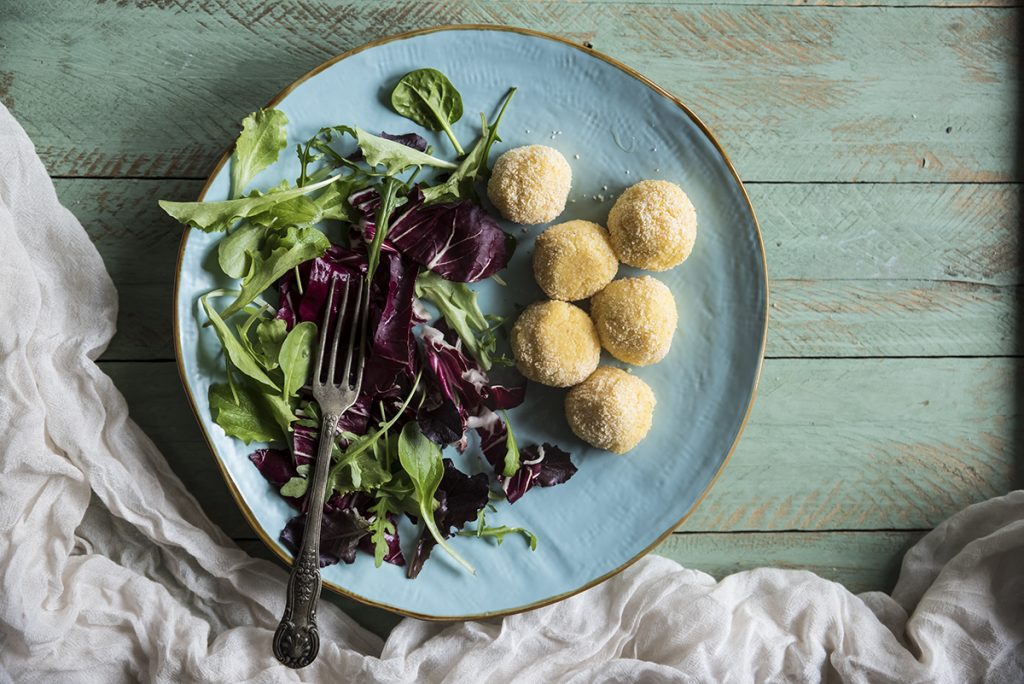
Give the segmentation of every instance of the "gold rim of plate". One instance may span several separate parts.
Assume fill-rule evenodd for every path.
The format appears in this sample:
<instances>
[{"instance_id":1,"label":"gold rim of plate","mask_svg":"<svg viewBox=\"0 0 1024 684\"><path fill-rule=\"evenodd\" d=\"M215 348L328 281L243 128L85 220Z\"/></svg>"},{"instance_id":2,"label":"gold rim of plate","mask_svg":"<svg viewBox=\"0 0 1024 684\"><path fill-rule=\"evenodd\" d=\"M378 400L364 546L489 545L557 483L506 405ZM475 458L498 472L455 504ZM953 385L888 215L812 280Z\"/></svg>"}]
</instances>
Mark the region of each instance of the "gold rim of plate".
<instances>
[{"instance_id":1,"label":"gold rim of plate","mask_svg":"<svg viewBox=\"0 0 1024 684\"><path fill-rule=\"evenodd\" d=\"M322 584L334 592L362 603L405 616L429 621L453 621L482 619L507 616L543 607L574 596L607 580L621 572L649 553L677 529L696 509L714 486L731 457L749 418L762 372L767 333L768 277L764 246L759 224L748 194L730 159L712 132L682 101L634 69L593 49L558 36L526 28L479 24L457 24L431 27L388 36L362 45L326 61L303 75L282 90L267 103L267 108L276 106L294 89L310 78L343 60L373 47L435 32L469 30L510 32L562 43L614 66L642 83L655 92L671 101L695 123L722 156L731 174L739 186L753 219L762 261L765 284L765 315L755 379L741 425L725 459L702 494L681 519L662 533L649 545L636 555L618 567L576 589L536 602L506 610L456 616L436 616L414 612L371 600L326 580ZM233 497L246 520L266 546L289 567L294 560L281 550L257 521L226 469L198 413L197 405L185 375L177 306L183 257L191 227L186 227L181 238L176 268L173 298L173 330L176 365L190 405L204 438ZM228 161L233 151L233 141L215 165L197 199L202 201L214 179Z\"/></svg>"}]
</instances>

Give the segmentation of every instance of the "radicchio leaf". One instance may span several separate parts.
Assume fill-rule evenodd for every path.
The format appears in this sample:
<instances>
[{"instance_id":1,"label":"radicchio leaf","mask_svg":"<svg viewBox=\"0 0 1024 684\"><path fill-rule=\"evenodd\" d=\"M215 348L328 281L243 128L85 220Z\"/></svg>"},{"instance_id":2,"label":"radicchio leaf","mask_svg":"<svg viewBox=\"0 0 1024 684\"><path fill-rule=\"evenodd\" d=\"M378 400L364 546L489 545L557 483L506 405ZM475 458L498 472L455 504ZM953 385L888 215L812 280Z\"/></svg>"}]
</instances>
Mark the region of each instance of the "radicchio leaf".
<instances>
[{"instance_id":1,"label":"radicchio leaf","mask_svg":"<svg viewBox=\"0 0 1024 684\"><path fill-rule=\"evenodd\" d=\"M482 473L470 476L457 469L450 459L443 459L444 474L435 494L438 505L434 512L435 522L443 538L449 538L455 532L476 519L479 512L487 503L489 489L487 476ZM436 543L436 542L425 528L416 545L414 555L408 566L407 576L413 579L417 576Z\"/></svg>"},{"instance_id":2,"label":"radicchio leaf","mask_svg":"<svg viewBox=\"0 0 1024 684\"><path fill-rule=\"evenodd\" d=\"M446 279L461 282L474 282L490 276L506 266L514 249L514 240L502 230L494 218L478 205L470 201L424 205L422 193L417 186L409 194L408 201L392 219L387 240L409 258Z\"/></svg>"},{"instance_id":3,"label":"radicchio leaf","mask_svg":"<svg viewBox=\"0 0 1024 684\"><path fill-rule=\"evenodd\" d=\"M270 484L279 489L283 486L292 478L298 476L295 463L287 450L277 449L259 449L249 455L249 459ZM290 497L282 495L283 499L296 509L301 510L303 503L303 498Z\"/></svg>"}]
</instances>

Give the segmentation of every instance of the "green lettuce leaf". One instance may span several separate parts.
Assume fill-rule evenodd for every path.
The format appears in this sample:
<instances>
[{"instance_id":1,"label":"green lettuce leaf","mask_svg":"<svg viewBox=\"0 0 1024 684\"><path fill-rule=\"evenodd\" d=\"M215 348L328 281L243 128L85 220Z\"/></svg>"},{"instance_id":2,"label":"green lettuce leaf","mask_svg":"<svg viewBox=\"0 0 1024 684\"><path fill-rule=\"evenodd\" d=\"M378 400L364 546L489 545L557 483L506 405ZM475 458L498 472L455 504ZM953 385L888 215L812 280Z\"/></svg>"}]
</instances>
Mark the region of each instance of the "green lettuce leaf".
<instances>
[{"instance_id":1,"label":"green lettuce leaf","mask_svg":"<svg viewBox=\"0 0 1024 684\"><path fill-rule=\"evenodd\" d=\"M317 183L286 190L222 201L205 202L176 202L161 200L157 203L169 215L181 223L208 232L216 232L225 231L238 220L263 213L284 202L328 186L336 181L340 176L332 176Z\"/></svg>"},{"instance_id":2,"label":"green lettuce leaf","mask_svg":"<svg viewBox=\"0 0 1024 684\"><path fill-rule=\"evenodd\" d=\"M209 295L204 295L200 300L227 356L233 367L245 375L262 384L275 390L281 389L264 371L258 362L234 335L219 313L213 308L208 299Z\"/></svg>"},{"instance_id":3,"label":"green lettuce leaf","mask_svg":"<svg viewBox=\"0 0 1024 684\"><path fill-rule=\"evenodd\" d=\"M357 143L362 151L368 164L372 167L383 165L386 169L387 175L394 176L411 167L419 167L428 166L443 169L457 169L457 164L442 160L399 143L369 133L359 128L355 128Z\"/></svg>"},{"instance_id":4,"label":"green lettuce leaf","mask_svg":"<svg viewBox=\"0 0 1024 684\"><path fill-rule=\"evenodd\" d=\"M222 316L226 318L238 311L251 302L289 270L304 262L323 255L330 246L330 242L324 234L310 226L296 228L292 226L283 236L279 237L276 245L268 245L271 251L266 257L253 255L248 273L244 279L237 299L223 311Z\"/></svg>"},{"instance_id":5,"label":"green lettuce leaf","mask_svg":"<svg viewBox=\"0 0 1024 684\"><path fill-rule=\"evenodd\" d=\"M279 349L278 360L284 375L284 382L283 391L285 397L295 396L300 388L305 384L309 376L312 362L313 348L317 338L317 327L314 323L307 321L296 325L287 335Z\"/></svg>"},{"instance_id":6,"label":"green lettuce leaf","mask_svg":"<svg viewBox=\"0 0 1024 684\"><path fill-rule=\"evenodd\" d=\"M492 356L497 344L492 325L484 315L477 302L477 293L465 284L447 280L430 271L424 271L418 276L415 286L415 295L434 304L452 329L456 332L462 341L463 347L479 364L484 371L491 369L494 360Z\"/></svg>"},{"instance_id":7,"label":"green lettuce leaf","mask_svg":"<svg viewBox=\"0 0 1024 684\"><path fill-rule=\"evenodd\" d=\"M288 120L284 113L275 109L263 109L249 115L242 121L242 131L236 142L231 168L232 197L237 198L241 196L252 179L261 171L274 163L287 144L286 128Z\"/></svg>"}]
</instances>

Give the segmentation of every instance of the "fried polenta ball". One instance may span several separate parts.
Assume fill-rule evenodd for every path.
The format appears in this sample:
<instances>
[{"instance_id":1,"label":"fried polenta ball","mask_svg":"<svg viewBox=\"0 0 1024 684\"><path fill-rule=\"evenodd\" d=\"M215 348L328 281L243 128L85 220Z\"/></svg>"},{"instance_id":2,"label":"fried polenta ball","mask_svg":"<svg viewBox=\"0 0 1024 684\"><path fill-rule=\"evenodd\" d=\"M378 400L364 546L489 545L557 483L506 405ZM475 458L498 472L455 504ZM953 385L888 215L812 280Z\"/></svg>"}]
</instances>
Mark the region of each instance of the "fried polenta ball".
<instances>
[{"instance_id":1,"label":"fried polenta ball","mask_svg":"<svg viewBox=\"0 0 1024 684\"><path fill-rule=\"evenodd\" d=\"M518 224L537 224L552 221L564 210L571 186L572 172L568 162L561 153L550 147L539 145L529 145L508 150L499 157L495 163L487 188L488 197L504 218Z\"/></svg>"},{"instance_id":2,"label":"fried polenta ball","mask_svg":"<svg viewBox=\"0 0 1024 684\"><path fill-rule=\"evenodd\" d=\"M674 298L668 287L652 276L616 279L591 299L591 314L603 347L616 358L630 364L644 366L658 362L668 353L678 321L678 315Z\"/></svg>"},{"instance_id":3,"label":"fried polenta ball","mask_svg":"<svg viewBox=\"0 0 1024 684\"><path fill-rule=\"evenodd\" d=\"M656 400L652 389L642 380L620 369L609 366L601 366L583 382L569 391L565 403L566 417L571 428L576 435L593 446L622 454L634 448L647 434L651 427Z\"/></svg>"},{"instance_id":4,"label":"fried polenta ball","mask_svg":"<svg viewBox=\"0 0 1024 684\"><path fill-rule=\"evenodd\" d=\"M593 323L587 313L572 304L560 301L541 301L533 304L526 308L514 324L511 334L511 345L519 371L527 378L542 384L555 387L566 387L578 384L588 377L598 366L600 355L600 343Z\"/></svg>"},{"instance_id":5,"label":"fried polenta ball","mask_svg":"<svg viewBox=\"0 0 1024 684\"><path fill-rule=\"evenodd\" d=\"M535 279L543 291L552 299L571 301L586 299L602 289L612 281L618 269L618 261L609 241L607 231L598 224L582 220L572 220L549 228L538 237L533 256L533 267Z\"/></svg>"},{"instance_id":6,"label":"fried polenta ball","mask_svg":"<svg viewBox=\"0 0 1024 684\"><path fill-rule=\"evenodd\" d=\"M619 260L628 265L646 270L663 271L682 263L692 252L697 231L697 217L694 205L680 187L667 181L644 180L626 189L615 202L608 216L608 228L612 245Z\"/></svg>"}]
</instances>

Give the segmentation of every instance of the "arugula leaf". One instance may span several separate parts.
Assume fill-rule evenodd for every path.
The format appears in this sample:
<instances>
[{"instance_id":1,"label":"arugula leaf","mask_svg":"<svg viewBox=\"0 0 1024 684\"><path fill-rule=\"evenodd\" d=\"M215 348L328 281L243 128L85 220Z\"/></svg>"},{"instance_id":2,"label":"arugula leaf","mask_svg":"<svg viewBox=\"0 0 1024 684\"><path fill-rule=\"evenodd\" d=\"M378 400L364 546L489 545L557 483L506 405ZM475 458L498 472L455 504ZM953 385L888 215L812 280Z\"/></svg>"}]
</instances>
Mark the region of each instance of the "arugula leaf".
<instances>
[{"instance_id":1,"label":"arugula leaf","mask_svg":"<svg viewBox=\"0 0 1024 684\"><path fill-rule=\"evenodd\" d=\"M389 177L383 181L380 193L381 202L375 216L375 230L373 238L368 248L367 280L371 282L379 263L381 247L388 232L390 217L393 212L399 205L399 200L397 193L402 183L396 179Z\"/></svg>"},{"instance_id":2,"label":"arugula leaf","mask_svg":"<svg viewBox=\"0 0 1024 684\"><path fill-rule=\"evenodd\" d=\"M379 136L373 135L359 128L355 128L357 143L364 154L366 162L372 167L383 165L388 176L394 176L411 167L418 167L428 166L444 169L457 169L457 164L442 160L399 143Z\"/></svg>"},{"instance_id":3,"label":"arugula leaf","mask_svg":"<svg viewBox=\"0 0 1024 684\"><path fill-rule=\"evenodd\" d=\"M506 430L506 454L502 474L506 477L511 477L517 472L520 466L520 455L515 437L506 411L502 411L504 418Z\"/></svg>"},{"instance_id":4,"label":"arugula leaf","mask_svg":"<svg viewBox=\"0 0 1024 684\"><path fill-rule=\"evenodd\" d=\"M247 376L275 390L280 390L279 386L265 373L256 360L242 345L232 332L223 319L210 304L208 300L209 295L204 295L200 299L209 319L212 324L228 358L233 366Z\"/></svg>"},{"instance_id":5,"label":"arugula leaf","mask_svg":"<svg viewBox=\"0 0 1024 684\"><path fill-rule=\"evenodd\" d=\"M380 567L389 550L389 546L386 535L395 533L396 528L389 518L389 515L398 513L393 504L391 497L383 493L379 493L376 502L369 508L369 512L375 516L369 527L371 534L371 542L374 547L374 559L375 567Z\"/></svg>"},{"instance_id":6,"label":"arugula leaf","mask_svg":"<svg viewBox=\"0 0 1024 684\"><path fill-rule=\"evenodd\" d=\"M254 225L250 223L244 223L224 237L218 244L218 262L221 269L228 276L234 278L241 278L247 271L251 254L257 252L266 235L267 229L263 226Z\"/></svg>"},{"instance_id":7,"label":"arugula leaf","mask_svg":"<svg viewBox=\"0 0 1024 684\"><path fill-rule=\"evenodd\" d=\"M298 324L289 332L280 347L278 358L279 363L284 375L283 392L285 398L296 395L299 389L305 384L310 372L313 346L316 340L317 332L317 327L314 323L307 321Z\"/></svg>"},{"instance_id":8,"label":"arugula leaf","mask_svg":"<svg viewBox=\"0 0 1024 684\"><path fill-rule=\"evenodd\" d=\"M356 459L360 454L369 449L373 449L376 442L382 438L387 438L388 431L405 412L416 393L422 376L422 372L416 374L413 386L405 400L391 419L380 423L377 431L370 430L363 436L352 435L348 437L350 441L344 452L337 458L329 473L327 488L328 492L338 488L337 483L341 482L340 478L343 468Z\"/></svg>"},{"instance_id":9,"label":"arugula leaf","mask_svg":"<svg viewBox=\"0 0 1024 684\"><path fill-rule=\"evenodd\" d=\"M300 498L305 495L309 485L309 477L310 464L297 465L296 469L298 476L290 478L279 490L281 495L289 497Z\"/></svg>"},{"instance_id":10,"label":"arugula leaf","mask_svg":"<svg viewBox=\"0 0 1024 684\"><path fill-rule=\"evenodd\" d=\"M282 436L273 417L260 399L259 392L247 384L238 383L233 390L228 384L214 384L209 387L208 396L212 417L228 436L238 438L246 444L253 442L270 442Z\"/></svg>"},{"instance_id":11,"label":"arugula leaf","mask_svg":"<svg viewBox=\"0 0 1024 684\"><path fill-rule=\"evenodd\" d=\"M265 212L279 204L327 186L336 181L340 176L332 176L320 182L287 190L223 201L204 202L176 202L161 200L157 203L165 212L183 224L192 226L205 232L226 231L235 221Z\"/></svg>"},{"instance_id":12,"label":"arugula leaf","mask_svg":"<svg viewBox=\"0 0 1024 684\"><path fill-rule=\"evenodd\" d=\"M222 315L226 318L254 300L259 295L292 268L304 262L323 255L331 245L325 234L310 226L296 228L289 228L285 237L279 241L280 246L273 249L266 258L253 256L248 273L243 281L240 293L235 301L225 309Z\"/></svg>"},{"instance_id":13,"label":"arugula leaf","mask_svg":"<svg viewBox=\"0 0 1024 684\"><path fill-rule=\"evenodd\" d=\"M257 323L255 334L257 343L253 348L258 360L269 370L279 367L278 359L281 347L288 335L287 326L284 320L273 318L275 319L262 319Z\"/></svg>"},{"instance_id":14,"label":"arugula leaf","mask_svg":"<svg viewBox=\"0 0 1024 684\"><path fill-rule=\"evenodd\" d=\"M457 333L465 349L479 364L484 371L490 370L493 361L492 355L496 347L494 328L482 312L477 301L477 293L465 284L447 280L431 271L424 271L418 276L415 286L416 296L434 304L452 329Z\"/></svg>"},{"instance_id":15,"label":"arugula leaf","mask_svg":"<svg viewBox=\"0 0 1024 684\"><path fill-rule=\"evenodd\" d=\"M266 211L250 216L248 220L253 223L269 227L276 227L299 226L313 224L319 222L323 216L318 203L304 194L280 203L276 204Z\"/></svg>"},{"instance_id":16,"label":"arugula leaf","mask_svg":"<svg viewBox=\"0 0 1024 684\"><path fill-rule=\"evenodd\" d=\"M536 550L538 541L536 535L524 528L520 527L508 527L503 525L499 527L479 527L473 530L462 530L457 533L461 536L488 537L495 537L499 546L504 541L504 537L510 534L520 534L525 538L532 551Z\"/></svg>"},{"instance_id":17,"label":"arugula leaf","mask_svg":"<svg viewBox=\"0 0 1024 684\"><path fill-rule=\"evenodd\" d=\"M461 536L482 537L492 537L496 539L498 546L502 544L506 536L510 534L520 534L525 538L530 547L531 551L536 551L538 540L535 534L522 527L509 527L504 525L497 527L488 526L486 522L485 513L485 509L481 508L477 517L475 529L469 530L461 530L457 533ZM488 506L492 511L496 510L490 503Z\"/></svg>"},{"instance_id":18,"label":"arugula leaf","mask_svg":"<svg viewBox=\"0 0 1024 684\"><path fill-rule=\"evenodd\" d=\"M423 68L408 73L402 77L391 94L391 103L397 113L433 131L443 130L451 141L458 155L462 156L464 152L450 126L459 120L463 113L463 105L461 95L448 78L440 71L430 68Z\"/></svg>"},{"instance_id":19,"label":"arugula leaf","mask_svg":"<svg viewBox=\"0 0 1024 684\"><path fill-rule=\"evenodd\" d=\"M236 198L242 195L245 188L258 173L275 162L281 151L287 144L286 128L288 120L284 113L276 109L264 109L251 114L243 120L241 133L236 142L232 160L231 173L232 198Z\"/></svg>"},{"instance_id":20,"label":"arugula leaf","mask_svg":"<svg viewBox=\"0 0 1024 684\"><path fill-rule=\"evenodd\" d=\"M489 126L481 113L482 134L480 138L449 178L441 184L423 189L426 203L473 198L473 182L478 178L482 178L488 171L488 159L491 148L496 140L500 139L497 134L499 124L509 103L517 89L511 87L493 124Z\"/></svg>"},{"instance_id":21,"label":"arugula leaf","mask_svg":"<svg viewBox=\"0 0 1024 684\"><path fill-rule=\"evenodd\" d=\"M474 575L476 570L450 546L438 530L434 514L435 501L434 496L444 474L444 469L440 448L423 435L417 422L413 421L405 425L399 437L398 444L399 460L404 471L408 474L414 489L414 494L423 523L434 539L449 555Z\"/></svg>"},{"instance_id":22,"label":"arugula leaf","mask_svg":"<svg viewBox=\"0 0 1024 684\"><path fill-rule=\"evenodd\" d=\"M374 491L391 480L391 474L380 462L376 454L379 442L375 441L369 450L362 450L345 459L341 464L342 468L335 479L331 480L331 490L343 494L353 491ZM346 468L348 474L346 478Z\"/></svg>"}]
</instances>

